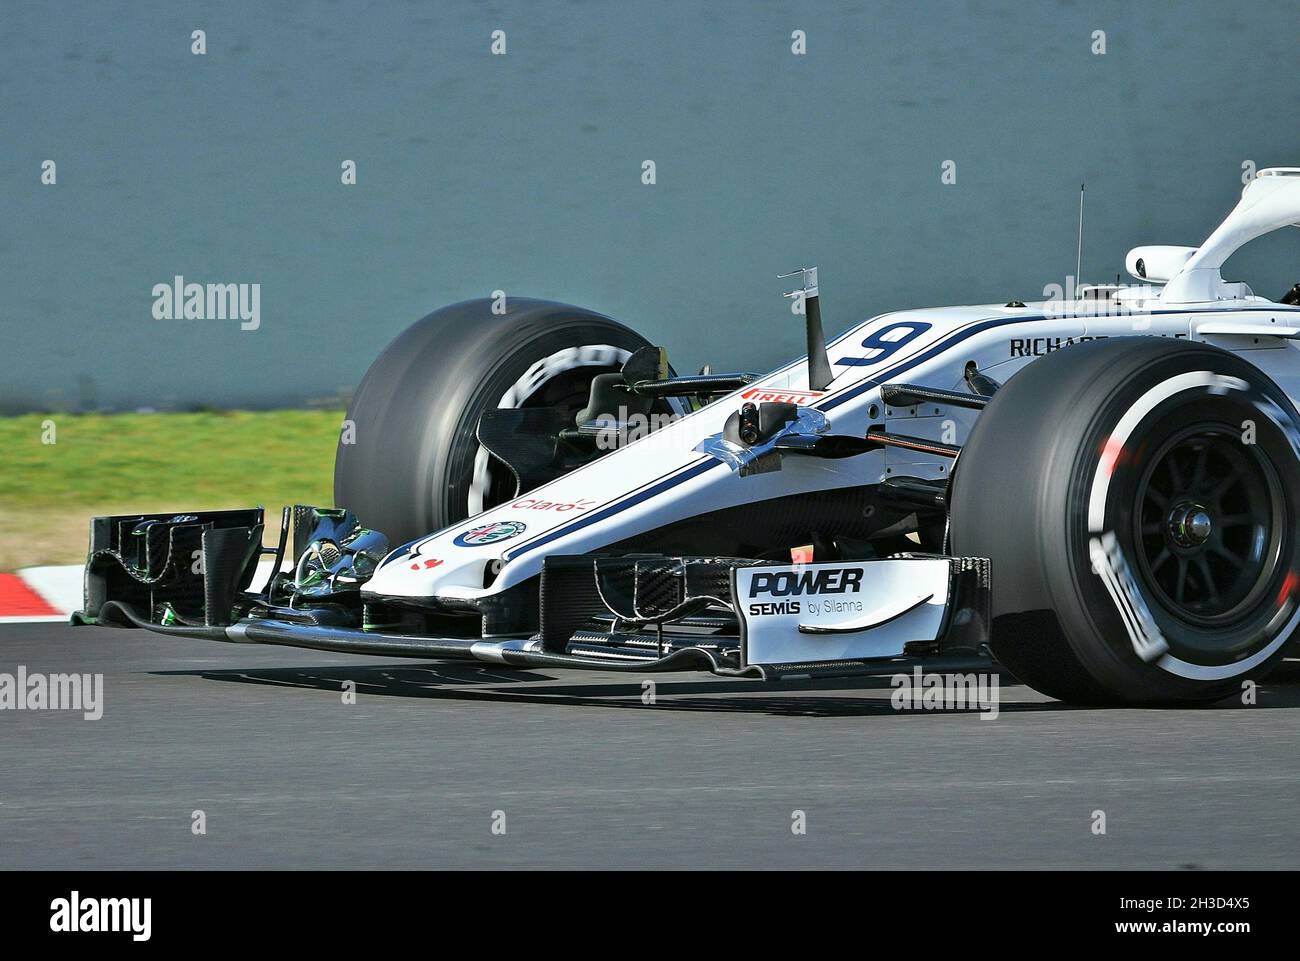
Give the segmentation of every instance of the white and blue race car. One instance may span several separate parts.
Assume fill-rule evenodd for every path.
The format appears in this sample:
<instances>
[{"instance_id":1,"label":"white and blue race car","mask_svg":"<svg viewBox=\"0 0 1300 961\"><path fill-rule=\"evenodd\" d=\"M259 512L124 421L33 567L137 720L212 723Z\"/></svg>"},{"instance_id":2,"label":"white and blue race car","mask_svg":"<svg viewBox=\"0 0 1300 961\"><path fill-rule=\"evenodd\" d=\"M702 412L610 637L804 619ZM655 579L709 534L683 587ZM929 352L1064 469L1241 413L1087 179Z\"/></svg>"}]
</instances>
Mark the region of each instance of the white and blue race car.
<instances>
[{"instance_id":1,"label":"white and blue race car","mask_svg":"<svg viewBox=\"0 0 1300 961\"><path fill-rule=\"evenodd\" d=\"M264 547L262 509L95 518L80 623L147 628L167 634L362 653L639 672L693 669L768 679L965 668L994 660L1048 696L1085 703L1201 702L1225 697L1278 662L1300 619L1300 285L1274 303L1221 276L1223 262L1248 240L1300 221L1300 167L1260 170L1225 221L1198 247L1137 247L1127 258L1136 286L1086 286L1049 301L900 311L871 318L825 341L815 268L801 269L793 299L806 324L807 354L769 373L675 375L664 351L604 315L557 303L501 297L446 306L408 328L370 367L343 424L335 469L336 508L286 507L279 543ZM270 577L253 584L263 556L274 557Z\"/></svg>"}]
</instances>

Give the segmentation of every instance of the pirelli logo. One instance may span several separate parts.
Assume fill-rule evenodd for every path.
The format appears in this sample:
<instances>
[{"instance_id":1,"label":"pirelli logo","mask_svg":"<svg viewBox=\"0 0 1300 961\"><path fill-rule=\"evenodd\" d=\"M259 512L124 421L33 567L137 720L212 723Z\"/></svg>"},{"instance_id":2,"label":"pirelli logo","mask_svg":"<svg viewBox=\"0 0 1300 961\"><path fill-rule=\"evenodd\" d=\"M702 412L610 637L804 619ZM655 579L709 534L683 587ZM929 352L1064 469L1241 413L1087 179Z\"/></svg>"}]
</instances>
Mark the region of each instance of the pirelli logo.
<instances>
[{"instance_id":1,"label":"pirelli logo","mask_svg":"<svg viewBox=\"0 0 1300 961\"><path fill-rule=\"evenodd\" d=\"M821 391L787 391L763 388L754 388L745 391L741 394L741 398L757 403L767 402L772 403L804 404L825 394Z\"/></svg>"}]
</instances>

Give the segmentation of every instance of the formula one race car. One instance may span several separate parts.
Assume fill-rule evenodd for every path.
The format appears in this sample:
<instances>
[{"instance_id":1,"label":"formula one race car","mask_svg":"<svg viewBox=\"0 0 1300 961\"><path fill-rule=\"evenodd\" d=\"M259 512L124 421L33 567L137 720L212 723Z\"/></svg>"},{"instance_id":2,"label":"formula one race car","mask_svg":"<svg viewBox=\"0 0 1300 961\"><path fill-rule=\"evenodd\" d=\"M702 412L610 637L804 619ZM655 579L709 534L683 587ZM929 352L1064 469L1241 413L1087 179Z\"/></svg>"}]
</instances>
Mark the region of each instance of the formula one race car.
<instances>
[{"instance_id":1,"label":"formula one race car","mask_svg":"<svg viewBox=\"0 0 1300 961\"><path fill-rule=\"evenodd\" d=\"M1300 220L1300 167L1260 171L1234 210L1200 247L1136 247L1127 258L1137 286L1085 286L1068 299L891 312L824 341L816 268L802 269L793 296L806 325L807 355L768 373L674 374L663 351L611 319L578 307L518 298L463 302L434 312L405 331L368 370L343 424L335 470L336 508L287 507L277 546L264 548L262 509L94 519L81 623L140 627L180 636L418 658L470 658L528 668L596 668L637 673L691 669L762 678L953 669L996 660L1039 692L1080 703L1219 700L1275 665L1300 621L1300 327L1300 284L1275 303L1221 277L1221 264L1246 241Z\"/></svg>"}]
</instances>

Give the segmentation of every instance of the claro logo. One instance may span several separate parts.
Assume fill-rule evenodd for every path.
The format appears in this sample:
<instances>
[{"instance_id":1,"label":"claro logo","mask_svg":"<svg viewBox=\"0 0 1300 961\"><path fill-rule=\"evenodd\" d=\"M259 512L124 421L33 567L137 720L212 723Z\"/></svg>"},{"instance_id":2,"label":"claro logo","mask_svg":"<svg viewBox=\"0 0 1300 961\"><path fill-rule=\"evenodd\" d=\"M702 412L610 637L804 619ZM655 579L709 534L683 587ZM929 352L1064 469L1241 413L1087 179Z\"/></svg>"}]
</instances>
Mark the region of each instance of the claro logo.
<instances>
[{"instance_id":1,"label":"claro logo","mask_svg":"<svg viewBox=\"0 0 1300 961\"><path fill-rule=\"evenodd\" d=\"M749 588L749 598L762 596L782 597L810 595L856 593L860 591L864 571L860 568L843 568L815 570L758 572L753 575Z\"/></svg>"}]
</instances>

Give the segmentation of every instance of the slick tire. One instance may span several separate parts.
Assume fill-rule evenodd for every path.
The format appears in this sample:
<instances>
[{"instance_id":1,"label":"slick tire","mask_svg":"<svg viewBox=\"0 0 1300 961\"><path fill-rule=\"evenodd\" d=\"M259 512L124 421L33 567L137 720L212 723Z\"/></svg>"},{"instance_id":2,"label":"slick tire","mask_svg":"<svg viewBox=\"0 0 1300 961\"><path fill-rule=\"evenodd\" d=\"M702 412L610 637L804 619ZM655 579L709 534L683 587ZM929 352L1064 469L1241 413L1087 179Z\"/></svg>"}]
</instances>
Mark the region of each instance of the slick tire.
<instances>
[{"instance_id":1,"label":"slick tire","mask_svg":"<svg viewBox=\"0 0 1300 961\"><path fill-rule=\"evenodd\" d=\"M987 557L992 560L993 653L1021 681L1053 698L1082 703L1186 703L1215 701L1241 692L1245 682L1263 675L1281 656L1300 619L1300 417L1282 390L1245 359L1209 345L1149 336L1083 342L1033 362L1006 382L983 411L958 458L952 479L950 542L954 554Z\"/></svg>"},{"instance_id":2,"label":"slick tire","mask_svg":"<svg viewBox=\"0 0 1300 961\"><path fill-rule=\"evenodd\" d=\"M465 301L430 313L400 334L370 366L350 405L336 454L334 489L336 505L352 509L364 525L385 533L394 547L453 524L514 494L513 486L475 436L479 418L486 410L498 407L554 406L576 413L587 401L591 380L598 374L618 371L631 352L649 344L642 336L609 318L586 309L547 301L511 298L505 314L494 313L491 299Z\"/></svg>"}]
</instances>

